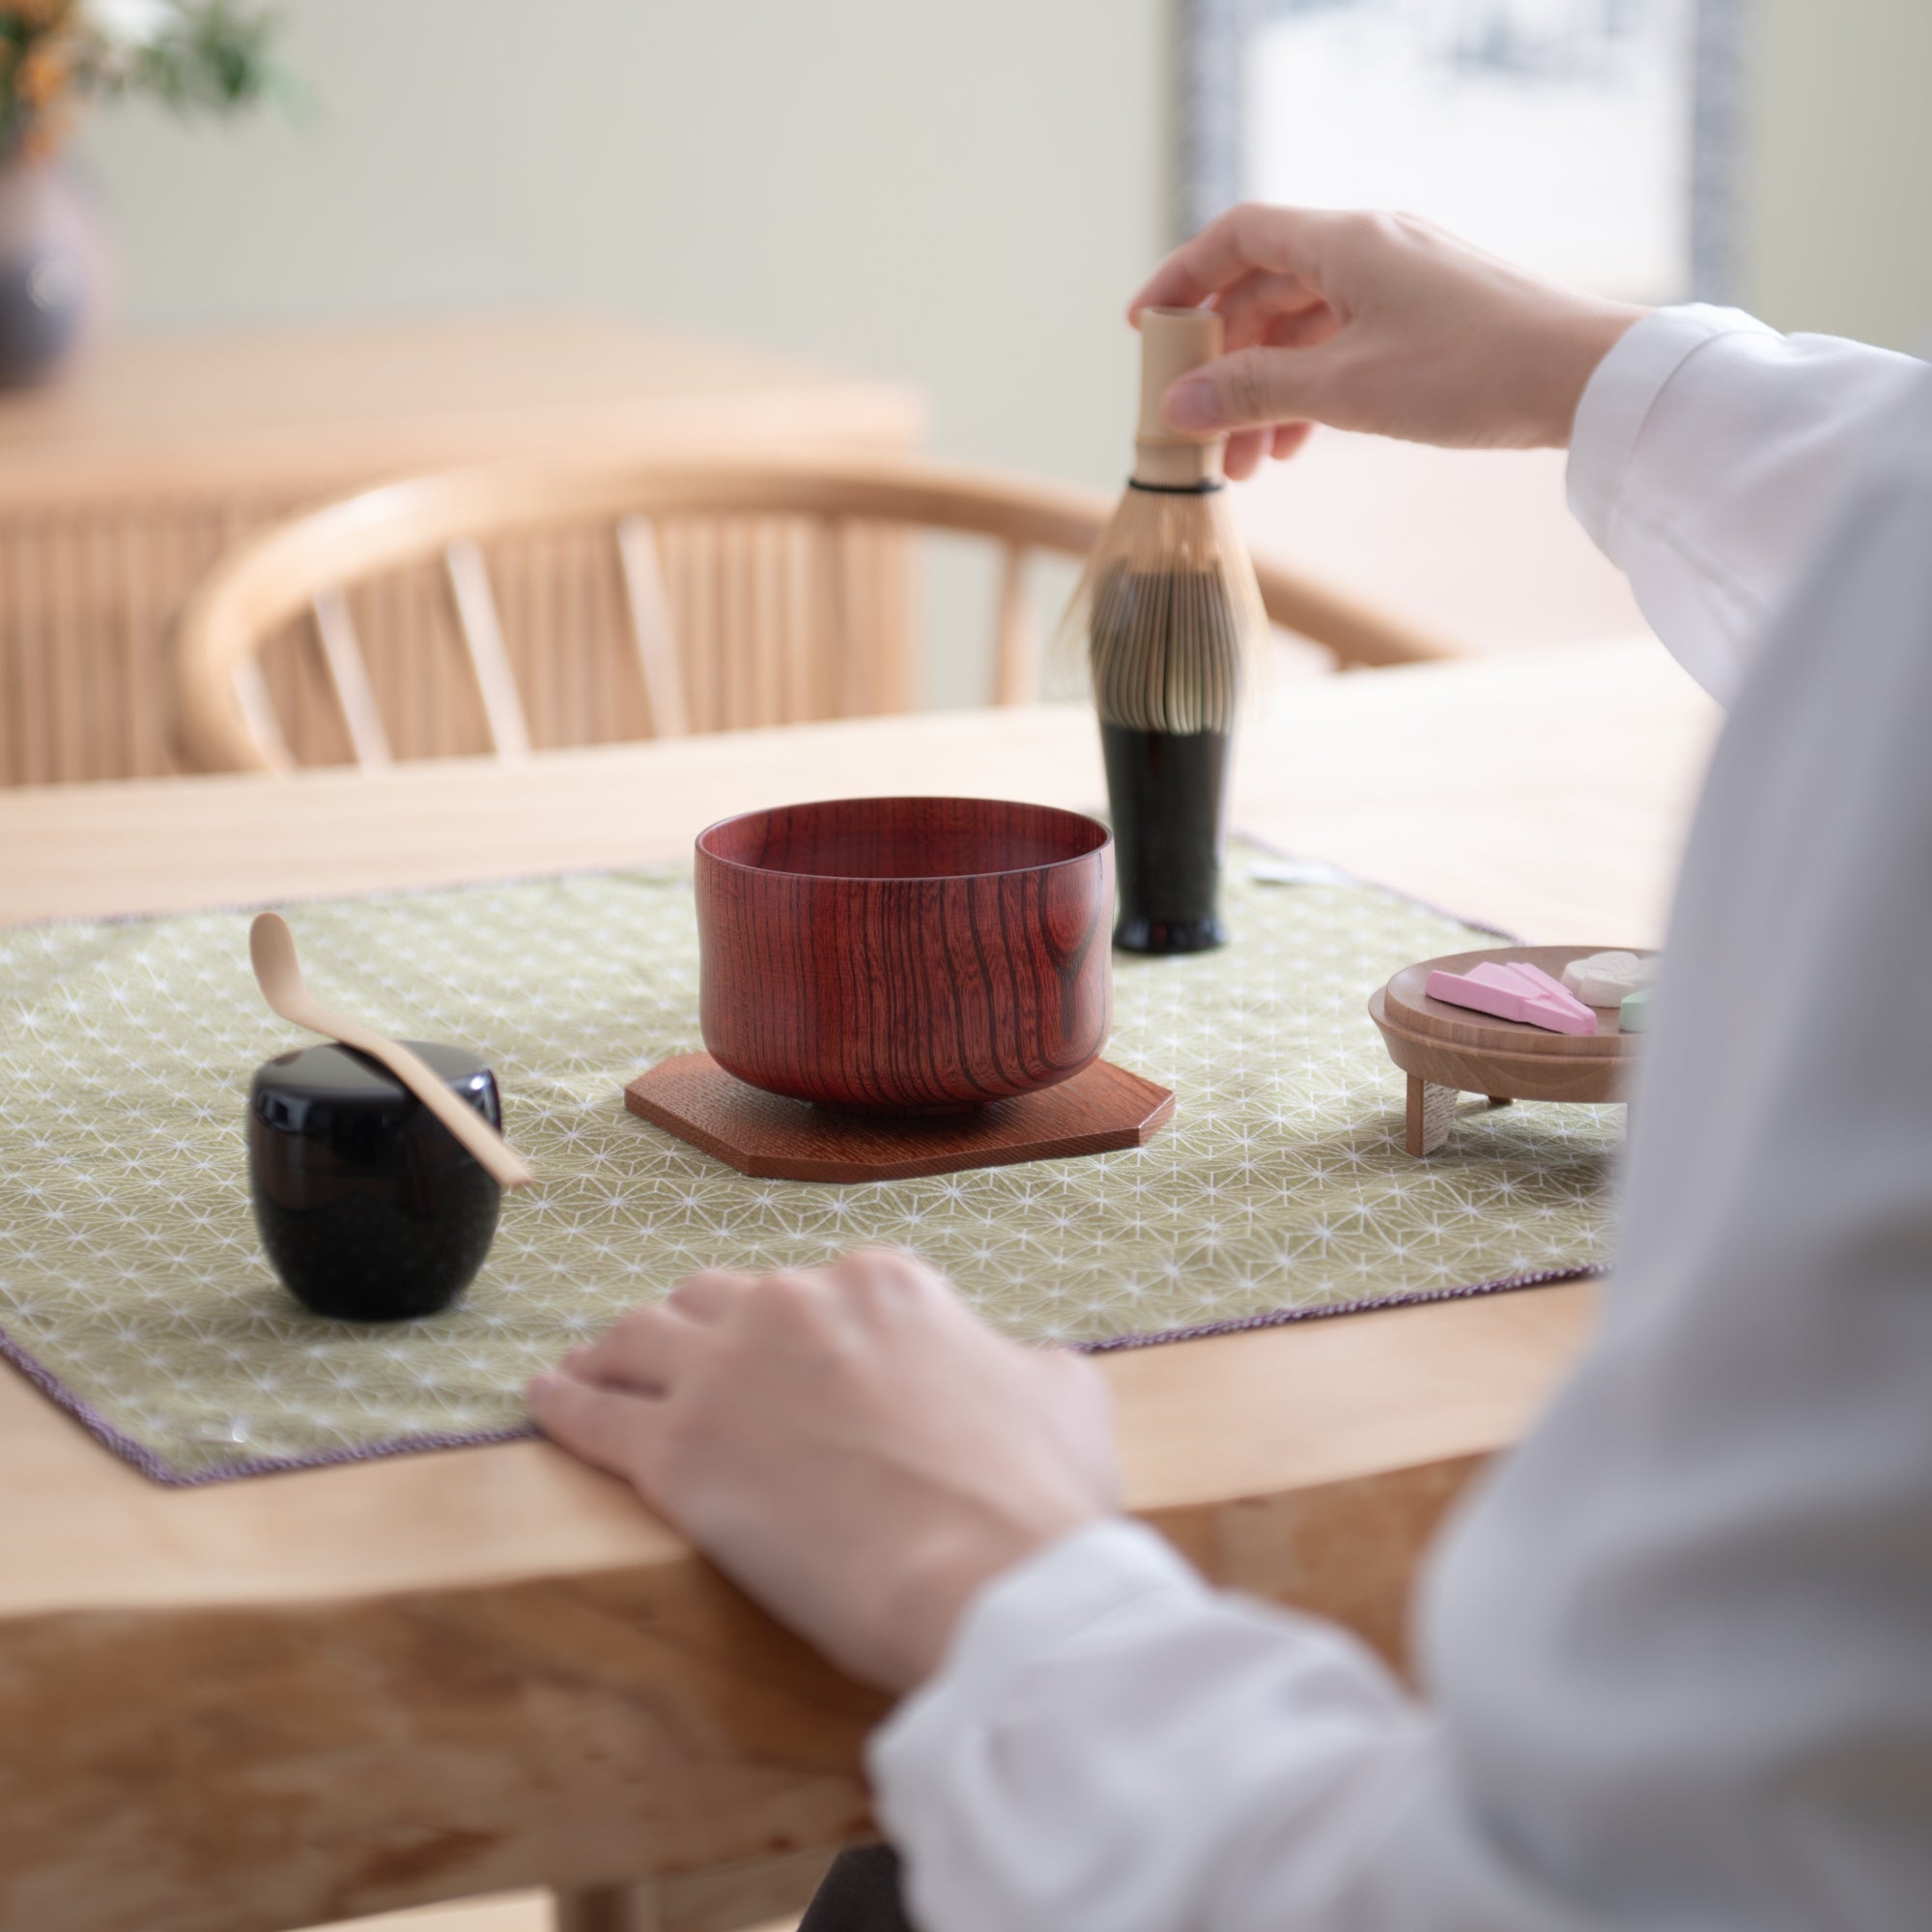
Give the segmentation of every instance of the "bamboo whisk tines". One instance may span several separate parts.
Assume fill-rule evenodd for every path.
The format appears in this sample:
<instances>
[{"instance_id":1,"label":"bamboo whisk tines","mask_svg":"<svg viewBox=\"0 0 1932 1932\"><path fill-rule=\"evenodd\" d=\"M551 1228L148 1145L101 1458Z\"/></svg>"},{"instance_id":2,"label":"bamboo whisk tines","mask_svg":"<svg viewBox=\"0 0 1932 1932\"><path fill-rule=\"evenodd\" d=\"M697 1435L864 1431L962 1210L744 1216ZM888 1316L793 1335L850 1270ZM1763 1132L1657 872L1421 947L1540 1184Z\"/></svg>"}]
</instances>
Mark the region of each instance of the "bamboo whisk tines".
<instances>
[{"instance_id":1,"label":"bamboo whisk tines","mask_svg":"<svg viewBox=\"0 0 1932 1932\"><path fill-rule=\"evenodd\" d=\"M1159 732L1228 731L1260 686L1266 662L1267 624L1251 570L1231 572L1218 560L1230 545L1238 563L1247 564L1220 492L1181 496L1129 489L1093 573L1091 594L1074 616L1068 645L1083 653L1095 707L1105 722Z\"/></svg>"},{"instance_id":2,"label":"bamboo whisk tines","mask_svg":"<svg viewBox=\"0 0 1932 1932\"><path fill-rule=\"evenodd\" d=\"M1166 426L1161 402L1173 380L1221 353L1222 319L1212 311L1151 309L1142 316L1142 378L1134 472L1116 514L1091 556L1054 640L1057 679L1090 689L1102 721L1145 730L1178 733L1228 729L1265 679L1269 629L1255 574L1222 486L1222 439L1184 435Z\"/></svg>"}]
</instances>

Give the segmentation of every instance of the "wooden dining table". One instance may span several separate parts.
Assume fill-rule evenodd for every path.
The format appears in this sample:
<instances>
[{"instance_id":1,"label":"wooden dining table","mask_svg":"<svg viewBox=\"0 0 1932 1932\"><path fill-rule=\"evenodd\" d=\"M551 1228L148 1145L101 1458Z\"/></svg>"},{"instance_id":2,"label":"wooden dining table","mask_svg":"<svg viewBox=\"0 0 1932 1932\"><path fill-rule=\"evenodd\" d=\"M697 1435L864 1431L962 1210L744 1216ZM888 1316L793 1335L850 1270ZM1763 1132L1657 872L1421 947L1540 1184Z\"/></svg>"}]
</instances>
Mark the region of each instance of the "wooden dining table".
<instances>
[{"instance_id":1,"label":"wooden dining table","mask_svg":"<svg viewBox=\"0 0 1932 1932\"><path fill-rule=\"evenodd\" d=\"M522 1886L554 1888L567 1923L726 1932L797 1901L835 1848L869 1831L861 1747L885 1707L763 1616L620 1485L535 1439L171 1491L149 1483L9 1370L0 1369L0 1929L15 1932L266 1932ZM0 923L94 919L632 865L680 856L707 821L763 803L861 793L974 793L1094 808L1104 795L1092 717L1049 707L850 721L559 753L279 777L218 777L0 791ZM1241 747L1234 817L1242 831L1536 940L1649 946L1661 940L1671 875L1716 721L1714 709L1652 641L1635 639L1289 683ZM1107 1354L1129 1505L1217 1580L1337 1617L1399 1662L1417 1559L1462 1488L1522 1433L1589 1338L1594 1289L1578 1282Z\"/></svg>"}]
</instances>

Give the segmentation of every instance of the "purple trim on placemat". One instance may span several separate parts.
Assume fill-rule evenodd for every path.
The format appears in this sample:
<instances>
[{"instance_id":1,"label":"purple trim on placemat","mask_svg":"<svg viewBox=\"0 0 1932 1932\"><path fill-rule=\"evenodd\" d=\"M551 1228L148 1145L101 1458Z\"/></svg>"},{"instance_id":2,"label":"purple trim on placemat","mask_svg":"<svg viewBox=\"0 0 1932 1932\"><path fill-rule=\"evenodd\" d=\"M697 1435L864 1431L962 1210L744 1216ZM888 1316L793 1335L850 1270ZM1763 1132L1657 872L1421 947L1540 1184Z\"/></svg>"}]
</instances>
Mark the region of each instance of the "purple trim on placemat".
<instances>
[{"instance_id":1,"label":"purple trim on placemat","mask_svg":"<svg viewBox=\"0 0 1932 1932\"><path fill-rule=\"evenodd\" d=\"M1280 1309L1180 1327L1066 1345L1075 1352L1095 1354L1180 1343L1318 1320L1468 1298L1601 1276L1608 1272L1605 1264L1587 1264L1566 1268L1534 1271L1462 1287L1393 1293L1332 1306Z\"/></svg>"},{"instance_id":2,"label":"purple trim on placemat","mask_svg":"<svg viewBox=\"0 0 1932 1932\"><path fill-rule=\"evenodd\" d=\"M469 1433L445 1433L397 1437L355 1447L311 1452L292 1457L259 1457L196 1472L181 1471L153 1450L122 1432L0 1328L0 1355L56 1406L71 1415L104 1446L159 1486L174 1488L196 1487L230 1480L431 1451L488 1445L536 1436L538 1431L530 1424Z\"/></svg>"},{"instance_id":3,"label":"purple trim on placemat","mask_svg":"<svg viewBox=\"0 0 1932 1932\"><path fill-rule=\"evenodd\" d=\"M540 1436L533 1423L488 1431L437 1433L389 1438L373 1443L287 1457L255 1458L196 1472L182 1472L148 1447L122 1433L0 1328L0 1357L19 1370L31 1383L111 1451L161 1487L185 1488L419 1453L492 1445ZM1455 1288L1400 1293L1328 1307L1286 1308L1175 1328L1065 1344L1070 1351L1092 1355L1177 1344L1325 1319L1479 1297L1602 1276L1608 1270L1599 1264L1535 1271Z\"/></svg>"},{"instance_id":4,"label":"purple trim on placemat","mask_svg":"<svg viewBox=\"0 0 1932 1932\"><path fill-rule=\"evenodd\" d=\"M412 899L450 893L492 891L540 885L669 873L691 878L690 861L667 859L613 866L597 866L534 873L516 873L454 879L414 886L389 886L362 894L324 893L286 895L267 899L217 902L183 907L114 914L59 914L0 923L0 933L88 926L125 926L189 919L252 915L267 910L345 903L354 900ZM1445 914L1437 914L1480 931L1497 930ZM1434 912L1437 909L1418 898L1413 901L1420 909ZM1378 882L1362 879L1354 882L1375 887Z\"/></svg>"},{"instance_id":5,"label":"purple trim on placemat","mask_svg":"<svg viewBox=\"0 0 1932 1932\"><path fill-rule=\"evenodd\" d=\"M31 1383L111 1451L161 1487L184 1488L408 1455L537 1438L541 1433L529 1422L489 1431L432 1433L288 1457L258 1457L195 1472L183 1471L116 1427L0 1328L0 1358L17 1369ZM1471 1298L1604 1275L1608 1269L1598 1264L1537 1271L1454 1288L1402 1293L1327 1307L1276 1309L1243 1317L1065 1345L1075 1352L1097 1354L1167 1345L1386 1309ZM673 861L386 889L361 897L395 898L676 869ZM1336 867L1340 879L1351 887L1381 892L1425 913L1509 943L1519 943L1519 934L1440 907L1406 891ZM146 923L167 919L256 911L260 906L228 904L181 911L28 921L15 927ZM1279 860L1307 859L1237 829L1231 838ZM307 900L278 899L273 904L328 903L346 896L335 893Z\"/></svg>"}]
</instances>

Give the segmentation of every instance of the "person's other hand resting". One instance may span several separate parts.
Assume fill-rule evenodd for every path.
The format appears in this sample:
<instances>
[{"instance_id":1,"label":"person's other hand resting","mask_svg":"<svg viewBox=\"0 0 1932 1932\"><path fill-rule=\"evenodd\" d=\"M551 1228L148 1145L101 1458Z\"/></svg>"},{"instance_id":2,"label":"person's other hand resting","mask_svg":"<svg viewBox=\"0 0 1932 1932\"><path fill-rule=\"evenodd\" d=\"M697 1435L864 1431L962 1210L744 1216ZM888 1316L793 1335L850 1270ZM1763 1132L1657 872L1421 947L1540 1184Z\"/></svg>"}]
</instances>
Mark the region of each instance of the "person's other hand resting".
<instances>
[{"instance_id":1,"label":"person's other hand resting","mask_svg":"<svg viewBox=\"0 0 1932 1932\"><path fill-rule=\"evenodd\" d=\"M1166 397L1167 419L1179 430L1229 432L1225 469L1232 478L1249 476L1266 454L1291 456L1316 423L1446 446L1523 447L1567 445L1581 391L1609 347L1646 311L1543 281L1414 217L1400 214L1310 211L1247 204L1230 211L1170 255L1132 300L1130 318L1148 306L1214 306L1225 317L1227 355L1177 382Z\"/></svg>"},{"instance_id":2,"label":"person's other hand resting","mask_svg":"<svg viewBox=\"0 0 1932 1932\"><path fill-rule=\"evenodd\" d=\"M1119 1491L1105 1381L1085 1357L1009 1343L978 1321L938 1274L899 1253L857 1253L825 1269L755 1277L716 1271L693 1276L661 1303L636 1311L530 1386L531 1409L546 1436L625 1480L752 1595L857 1678L901 1692L935 1671L962 1611L982 1585L1045 1545L1118 1509Z\"/></svg>"}]
</instances>

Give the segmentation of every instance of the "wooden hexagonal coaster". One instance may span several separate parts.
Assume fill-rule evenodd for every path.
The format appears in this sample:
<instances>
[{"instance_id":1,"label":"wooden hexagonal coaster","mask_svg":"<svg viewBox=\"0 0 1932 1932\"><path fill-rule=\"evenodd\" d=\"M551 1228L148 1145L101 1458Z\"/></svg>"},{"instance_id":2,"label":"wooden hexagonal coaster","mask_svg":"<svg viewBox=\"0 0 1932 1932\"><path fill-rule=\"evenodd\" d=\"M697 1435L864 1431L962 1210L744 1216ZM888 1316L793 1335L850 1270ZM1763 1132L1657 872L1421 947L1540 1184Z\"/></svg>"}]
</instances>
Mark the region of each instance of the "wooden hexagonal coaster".
<instances>
[{"instance_id":1,"label":"wooden hexagonal coaster","mask_svg":"<svg viewBox=\"0 0 1932 1932\"><path fill-rule=\"evenodd\" d=\"M879 1118L840 1115L752 1087L727 1073L706 1053L665 1060L626 1086L627 1109L752 1177L845 1182L917 1178L973 1168L1089 1154L1144 1146L1174 1113L1172 1092L1102 1060L1059 1085L961 1114L923 1118Z\"/></svg>"}]
</instances>

